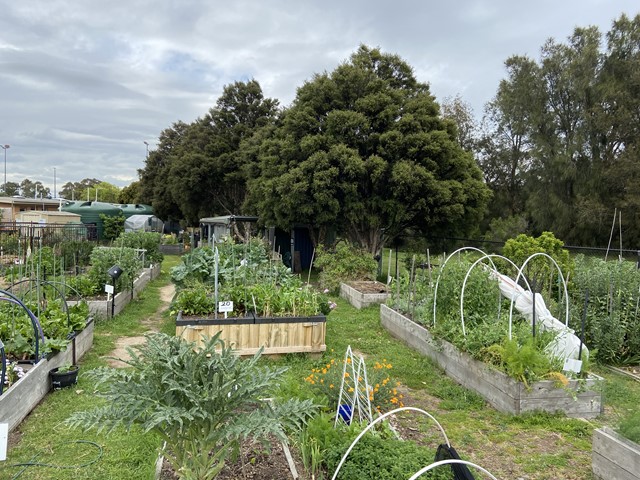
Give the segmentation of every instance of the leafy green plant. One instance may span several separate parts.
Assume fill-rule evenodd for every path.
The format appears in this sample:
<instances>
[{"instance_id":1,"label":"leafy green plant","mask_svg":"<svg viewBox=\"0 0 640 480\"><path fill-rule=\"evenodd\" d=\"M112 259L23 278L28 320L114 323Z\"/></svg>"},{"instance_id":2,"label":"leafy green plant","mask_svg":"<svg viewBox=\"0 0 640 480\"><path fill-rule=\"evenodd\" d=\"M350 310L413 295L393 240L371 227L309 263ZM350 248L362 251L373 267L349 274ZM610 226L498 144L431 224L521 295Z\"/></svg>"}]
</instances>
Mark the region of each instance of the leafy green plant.
<instances>
[{"instance_id":1,"label":"leafy green plant","mask_svg":"<svg viewBox=\"0 0 640 480\"><path fill-rule=\"evenodd\" d=\"M617 430L621 435L634 442L640 444L640 412L635 412L626 416L619 424Z\"/></svg>"},{"instance_id":2,"label":"leafy green plant","mask_svg":"<svg viewBox=\"0 0 640 480\"><path fill-rule=\"evenodd\" d=\"M319 277L320 283L322 287L334 292L338 290L341 283L350 281L363 280L375 280L377 266L377 262L369 252L350 243L344 240L337 243L333 248L328 248L319 244L316 250L316 259L313 264L322 270Z\"/></svg>"},{"instance_id":3,"label":"leafy green plant","mask_svg":"<svg viewBox=\"0 0 640 480\"><path fill-rule=\"evenodd\" d=\"M557 262L565 278L572 274L574 265L568 251L564 249L564 243L555 237L552 232L544 232L536 238L523 234L518 235L515 239L507 240L503 248L503 255L512 260L516 265L520 266L532 255L536 253L545 253ZM551 264L548 259L541 256L531 260L524 271L531 284L535 280L536 291L556 291L558 287L558 275L557 268Z\"/></svg>"},{"instance_id":4,"label":"leafy green plant","mask_svg":"<svg viewBox=\"0 0 640 480\"><path fill-rule=\"evenodd\" d=\"M141 259L135 249L126 247L113 248L103 247L97 247L92 251L91 258L91 267L88 273L89 277L98 291L102 291L104 285L112 283L111 277L107 273L110 268L115 265L119 266L123 272L116 282L116 290L120 291L131 288L133 282L143 267Z\"/></svg>"},{"instance_id":5,"label":"leafy green plant","mask_svg":"<svg viewBox=\"0 0 640 480\"><path fill-rule=\"evenodd\" d=\"M128 369L97 368L89 372L88 376L98 384L100 396L108 402L92 411L74 413L66 422L70 426L110 431L119 426L130 428L138 424L146 432L154 431L167 443L163 452L181 478L199 480L212 479L216 477L242 438L250 437L260 440L272 435L285 440L285 429L297 429L315 409L312 402L293 399L282 403L271 404L261 399L268 397L286 368L258 367L259 353L249 360L242 360L220 340L219 334L208 340L201 349L195 350L194 345L180 338L161 334L147 335L147 342L133 350Z\"/></svg>"},{"instance_id":6,"label":"leafy green plant","mask_svg":"<svg viewBox=\"0 0 640 480\"><path fill-rule=\"evenodd\" d=\"M372 478L383 480L391 480L409 478L425 466L433 463L435 448L426 448L413 443L370 433L369 432L362 437L349 454L337 477L338 480L368 480ZM344 435L342 441L333 443L327 450L326 456L327 472L334 472L338 465L344 453L354 438L349 435ZM450 480L454 478L450 467L445 465L437 468L421 476L421 478L433 480Z\"/></svg>"},{"instance_id":7,"label":"leafy green plant","mask_svg":"<svg viewBox=\"0 0 640 480\"><path fill-rule=\"evenodd\" d=\"M114 242L114 247L125 247L137 249L144 249L145 267L147 267L152 264L157 264L161 263L163 259L163 255L160 251L160 245L162 238L161 233L136 231L134 232L123 232Z\"/></svg>"},{"instance_id":8,"label":"leafy green plant","mask_svg":"<svg viewBox=\"0 0 640 480\"><path fill-rule=\"evenodd\" d=\"M114 240L124 232L124 226L125 218L124 214L120 213L119 215L110 215L100 214L99 217L102 222L103 226L103 237L108 240Z\"/></svg>"},{"instance_id":9,"label":"leafy green plant","mask_svg":"<svg viewBox=\"0 0 640 480\"><path fill-rule=\"evenodd\" d=\"M577 332L581 332L585 298L588 290L589 300L586 315L585 342L596 351L594 358L599 362L616 365L625 364L637 364L640 360L640 322L637 321L640 301L640 273L634 261L609 261L577 255L575 261L575 273L572 279L570 293L572 304L572 312L571 325Z\"/></svg>"}]
</instances>

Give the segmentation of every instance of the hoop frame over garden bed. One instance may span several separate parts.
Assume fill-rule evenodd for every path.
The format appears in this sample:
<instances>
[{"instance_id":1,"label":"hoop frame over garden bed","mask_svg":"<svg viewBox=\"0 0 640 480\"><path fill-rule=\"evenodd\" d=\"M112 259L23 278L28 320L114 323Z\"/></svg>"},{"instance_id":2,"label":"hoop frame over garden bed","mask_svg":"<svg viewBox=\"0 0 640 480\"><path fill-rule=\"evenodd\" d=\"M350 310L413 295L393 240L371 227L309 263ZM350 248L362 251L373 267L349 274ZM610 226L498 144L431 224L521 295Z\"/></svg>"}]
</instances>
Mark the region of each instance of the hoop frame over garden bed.
<instances>
[{"instance_id":1,"label":"hoop frame over garden bed","mask_svg":"<svg viewBox=\"0 0 640 480\"><path fill-rule=\"evenodd\" d=\"M548 380L535 382L528 389L524 384L489 366L472 358L444 340L434 338L427 329L382 303L381 308L381 323L391 334L422 354L430 358L444 370L447 375L465 387L474 391L487 400L494 408L505 413L518 414L532 411L561 412L570 417L595 418L603 412L602 394L598 388L602 378L592 374L585 380L570 380L567 386L559 388L554 381Z\"/></svg>"}]
</instances>

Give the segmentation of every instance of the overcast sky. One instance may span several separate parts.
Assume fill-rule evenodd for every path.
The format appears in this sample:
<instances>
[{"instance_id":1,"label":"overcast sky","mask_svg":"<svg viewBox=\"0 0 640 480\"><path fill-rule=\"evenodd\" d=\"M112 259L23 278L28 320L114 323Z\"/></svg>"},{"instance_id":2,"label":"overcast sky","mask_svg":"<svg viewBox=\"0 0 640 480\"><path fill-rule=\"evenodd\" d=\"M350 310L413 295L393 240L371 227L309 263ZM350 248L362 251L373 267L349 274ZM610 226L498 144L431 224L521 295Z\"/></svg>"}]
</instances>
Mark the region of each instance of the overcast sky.
<instances>
[{"instance_id":1,"label":"overcast sky","mask_svg":"<svg viewBox=\"0 0 640 480\"><path fill-rule=\"evenodd\" d=\"M25 0L4 2L0 19L0 144L7 144L6 181L38 180L53 190L55 179L58 191L65 182L94 177L122 187L137 179L137 169L143 167L147 147L154 149L160 132L178 120L190 123L213 107L225 84L256 78L267 97L277 98L284 107L293 100L297 88L314 74L333 70L363 43L400 56L413 67L418 80L429 83L437 101L460 94L480 118L484 104L492 98L505 72L502 64L510 55L523 54L538 60L540 47L549 36L563 42L577 26L597 25L604 33L623 12L634 17L640 10L638 0L460 0L456 1L298 0Z\"/></svg>"}]
</instances>

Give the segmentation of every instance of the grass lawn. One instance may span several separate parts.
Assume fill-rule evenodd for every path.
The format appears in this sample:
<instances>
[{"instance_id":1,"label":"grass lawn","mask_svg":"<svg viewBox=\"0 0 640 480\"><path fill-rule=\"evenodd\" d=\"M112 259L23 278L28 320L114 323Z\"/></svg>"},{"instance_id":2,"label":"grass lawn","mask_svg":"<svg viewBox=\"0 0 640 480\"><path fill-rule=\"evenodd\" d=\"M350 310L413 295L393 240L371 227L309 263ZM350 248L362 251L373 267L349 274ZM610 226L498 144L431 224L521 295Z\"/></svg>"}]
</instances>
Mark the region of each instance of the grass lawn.
<instances>
[{"instance_id":1,"label":"grass lawn","mask_svg":"<svg viewBox=\"0 0 640 480\"><path fill-rule=\"evenodd\" d=\"M356 352L364 355L369 365L384 359L393 366L390 372L402 385L406 404L425 409L437 418L462 457L482 465L500 478L584 480L591 478L591 437L593 429L604 424L615 425L620 417L640 404L640 384L601 369L596 372L606 378L605 394L606 412L595 421L586 421L545 414L527 415L516 417L500 413L489 407L483 399L453 382L428 360L389 336L380 326L378 306L357 310L341 299L331 298L339 306L328 316L326 341L327 351L322 359L312 359L305 355L291 354L270 362L283 363L290 367L280 388L280 395L308 395L310 386L303 381L312 369L332 358L341 359L348 344ZM51 393L20 426L12 441L7 460L0 468L0 479L152 479L159 441L154 436L137 431L105 433L70 430L61 423L74 411L92 408L96 403L92 384L81 375L77 387ZM106 357L113 350L117 337L140 335L145 328L140 320L156 316L161 306L160 289L169 282L168 269L177 263L177 257L167 256L159 279L152 282L140 297L115 318L97 324L94 346L81 362L81 371L106 364ZM414 426L417 438L440 440L430 423L407 413L398 420ZM47 467L29 468L10 466L19 463L42 463L66 466L92 463L88 465L70 469ZM175 333L174 319L165 312L159 319L161 332ZM85 441L96 443L73 443Z\"/></svg>"}]
</instances>

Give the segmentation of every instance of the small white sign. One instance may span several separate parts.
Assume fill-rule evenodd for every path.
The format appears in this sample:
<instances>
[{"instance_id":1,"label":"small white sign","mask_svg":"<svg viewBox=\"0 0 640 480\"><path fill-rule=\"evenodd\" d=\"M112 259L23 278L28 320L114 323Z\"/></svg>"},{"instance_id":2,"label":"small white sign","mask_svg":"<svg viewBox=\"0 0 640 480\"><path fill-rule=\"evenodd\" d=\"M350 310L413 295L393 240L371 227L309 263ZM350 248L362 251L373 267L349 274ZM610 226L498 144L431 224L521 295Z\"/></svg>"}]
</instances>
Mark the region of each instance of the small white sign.
<instances>
[{"instance_id":1,"label":"small white sign","mask_svg":"<svg viewBox=\"0 0 640 480\"><path fill-rule=\"evenodd\" d=\"M568 358L565 361L564 365L563 370L569 372L580 373L582 365L582 361L574 359Z\"/></svg>"},{"instance_id":2,"label":"small white sign","mask_svg":"<svg viewBox=\"0 0 640 480\"><path fill-rule=\"evenodd\" d=\"M109 294L113 294L114 292L114 286L112 285L106 284L105 287L105 292Z\"/></svg>"},{"instance_id":3,"label":"small white sign","mask_svg":"<svg viewBox=\"0 0 640 480\"><path fill-rule=\"evenodd\" d=\"M218 312L222 313L223 312L227 313L228 312L232 312L233 310L233 301L220 301L218 304Z\"/></svg>"},{"instance_id":4,"label":"small white sign","mask_svg":"<svg viewBox=\"0 0 640 480\"><path fill-rule=\"evenodd\" d=\"M6 459L7 448L8 438L8 423L0 423L0 461L5 461Z\"/></svg>"}]
</instances>

